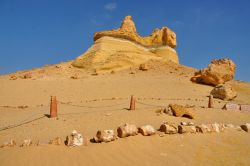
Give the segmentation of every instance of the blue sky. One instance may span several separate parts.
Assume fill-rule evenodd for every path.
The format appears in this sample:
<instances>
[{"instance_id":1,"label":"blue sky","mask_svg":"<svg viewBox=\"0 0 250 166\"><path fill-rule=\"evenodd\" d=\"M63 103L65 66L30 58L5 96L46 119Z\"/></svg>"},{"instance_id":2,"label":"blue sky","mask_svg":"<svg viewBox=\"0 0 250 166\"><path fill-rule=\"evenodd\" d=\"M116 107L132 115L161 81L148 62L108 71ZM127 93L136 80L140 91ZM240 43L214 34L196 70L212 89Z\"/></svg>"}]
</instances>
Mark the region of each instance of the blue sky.
<instances>
[{"instance_id":1,"label":"blue sky","mask_svg":"<svg viewBox=\"0 0 250 166\"><path fill-rule=\"evenodd\" d=\"M138 31L140 35L149 35L153 29L158 27L167 26L177 33L177 49L181 64L193 67L200 69L206 67L212 59L219 58L229 58L233 60L237 66L235 79L250 81L250 1L246 0L178 0L172 1L128 0L109 1L103 0L32 0L0 0L0 74L9 73L18 70L30 69L48 64L53 64L74 59L93 44L93 32L118 28L122 19L127 15L132 15Z\"/></svg>"}]
</instances>

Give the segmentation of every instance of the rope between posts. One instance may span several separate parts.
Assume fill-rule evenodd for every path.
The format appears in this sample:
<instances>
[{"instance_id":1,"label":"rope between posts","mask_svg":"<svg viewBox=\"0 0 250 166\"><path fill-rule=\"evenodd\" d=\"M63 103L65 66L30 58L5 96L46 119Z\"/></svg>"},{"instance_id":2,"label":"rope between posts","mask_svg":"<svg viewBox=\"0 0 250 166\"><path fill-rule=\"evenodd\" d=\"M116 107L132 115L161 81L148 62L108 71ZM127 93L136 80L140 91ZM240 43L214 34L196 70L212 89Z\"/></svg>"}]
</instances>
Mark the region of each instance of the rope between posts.
<instances>
[{"instance_id":1,"label":"rope between posts","mask_svg":"<svg viewBox=\"0 0 250 166\"><path fill-rule=\"evenodd\" d=\"M57 102L64 105L68 105L76 107L92 108L107 108L123 105L128 103L126 102L125 102L117 104L112 105L98 106L93 106L79 105L68 103L60 101L57 100Z\"/></svg>"},{"instance_id":2,"label":"rope between posts","mask_svg":"<svg viewBox=\"0 0 250 166\"><path fill-rule=\"evenodd\" d=\"M43 113L42 116L40 116L34 119L32 119L31 118L37 115L40 115L38 114L34 114L32 115L27 118L23 120L18 123L10 125L0 128L0 131L2 131L13 128L26 124L33 122L46 117ZM31 120L29 120L30 118Z\"/></svg>"},{"instance_id":3,"label":"rope between posts","mask_svg":"<svg viewBox=\"0 0 250 166\"><path fill-rule=\"evenodd\" d=\"M162 106L164 105L157 105L145 103L143 102L137 101L136 103L148 106L155 107L166 107L166 105Z\"/></svg>"}]
</instances>

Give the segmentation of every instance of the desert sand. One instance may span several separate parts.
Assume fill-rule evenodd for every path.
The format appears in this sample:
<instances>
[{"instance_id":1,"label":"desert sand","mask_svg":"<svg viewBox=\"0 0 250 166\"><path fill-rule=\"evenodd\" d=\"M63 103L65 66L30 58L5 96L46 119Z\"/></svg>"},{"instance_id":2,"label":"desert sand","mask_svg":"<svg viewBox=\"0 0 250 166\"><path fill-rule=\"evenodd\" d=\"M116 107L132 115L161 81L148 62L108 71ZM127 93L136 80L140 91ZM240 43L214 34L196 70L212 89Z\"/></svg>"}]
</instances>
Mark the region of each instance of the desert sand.
<instances>
[{"instance_id":1,"label":"desert sand","mask_svg":"<svg viewBox=\"0 0 250 166\"><path fill-rule=\"evenodd\" d=\"M196 69L169 62L149 61L149 71L140 71L137 66L122 71L109 73L101 73L97 74L89 71L72 67L70 62L47 66L27 71L21 71L8 75L0 75L0 109L1 113L0 120L0 143L14 139L19 146L24 139L30 138L35 143L39 141L40 146L20 147L12 147L0 148L0 165L24 165L28 166L35 165L58 165L62 166L73 165L199 165L250 165L250 159L250 134L244 131L228 130L218 133L200 134L182 134L166 135L161 138L158 134L151 136L144 136L140 135L122 138L110 143L90 143L86 146L74 147L68 147L64 145L47 145L48 141L59 136L62 140L75 129L90 139L94 137L98 129L114 129L127 122L139 126L151 123L157 130L163 121L178 123L182 121L198 124L205 123L231 123L235 126L250 122L250 112L221 110L226 101L215 99L215 108L207 108L209 94L213 87L207 85L197 84L190 81ZM171 103L194 106L194 119L189 119L182 117L177 117L157 113L158 109L165 108ZM238 95L233 102L240 104L250 104L250 83L233 80L229 82L237 91ZM58 118L48 118L50 107L50 95L56 96L58 100ZM137 98L136 111L128 110L131 94ZM28 79L19 78L28 72L32 77ZM18 78L15 80L9 80L14 74Z\"/></svg>"}]
</instances>

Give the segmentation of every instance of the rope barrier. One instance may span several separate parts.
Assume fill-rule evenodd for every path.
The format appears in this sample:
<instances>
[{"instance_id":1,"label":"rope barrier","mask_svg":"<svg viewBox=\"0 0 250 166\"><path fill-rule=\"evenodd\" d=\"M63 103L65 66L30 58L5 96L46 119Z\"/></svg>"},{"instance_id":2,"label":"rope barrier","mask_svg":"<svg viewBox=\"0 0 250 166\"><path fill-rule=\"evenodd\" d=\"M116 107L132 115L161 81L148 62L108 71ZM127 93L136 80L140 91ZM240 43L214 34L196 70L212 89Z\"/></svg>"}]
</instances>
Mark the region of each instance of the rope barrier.
<instances>
[{"instance_id":1,"label":"rope barrier","mask_svg":"<svg viewBox=\"0 0 250 166\"><path fill-rule=\"evenodd\" d=\"M159 105L149 104L137 101L138 104L140 104L153 107L166 107L166 105L162 106L164 105Z\"/></svg>"},{"instance_id":2,"label":"rope barrier","mask_svg":"<svg viewBox=\"0 0 250 166\"><path fill-rule=\"evenodd\" d=\"M79 105L68 103L60 101L57 102L64 105L68 105L76 107L92 108L107 108L123 105L128 103L126 102L125 104L125 102L117 104L112 105L98 106L93 106Z\"/></svg>"},{"instance_id":3,"label":"rope barrier","mask_svg":"<svg viewBox=\"0 0 250 166\"><path fill-rule=\"evenodd\" d=\"M1 131L17 127L22 125L27 124L32 122L43 118L47 116L44 114L34 114L16 124L11 125L1 128L0 127L0 131ZM98 106L94 106L80 105L69 103L70 102L57 101L59 104L72 106L75 107L87 108L91 109L102 108L109 108L123 105L128 104L128 101L121 103L110 105ZM191 100L190 98L186 99L174 99L160 98L156 98L150 97L152 98L137 98L136 104L137 103L143 105L152 107L157 108L166 108L167 106L168 105L163 105L151 104L143 102L141 101L144 100L186 100ZM101 109L103 110L86 111L82 111L65 113L59 113L58 115L64 116L65 115L69 115L87 113L91 113L105 111L109 111L109 112L113 111L117 111L119 109L109 110L105 110ZM29 106L23 105L25 106L0 106L0 107L9 108L14 108L16 109L32 107L33 106ZM112 98L108 99L104 99L101 101L110 100L118 100L125 99L127 100L129 98ZM33 107L50 107L50 105L46 105L41 104ZM30 119L33 118L35 116L39 116L37 115L43 115L34 119ZM196 99L195 99L193 100L198 101L205 101L201 99L200 100ZM97 100L90 100L93 101L99 101ZM136 110L139 110L143 108L140 108Z\"/></svg>"},{"instance_id":4,"label":"rope barrier","mask_svg":"<svg viewBox=\"0 0 250 166\"><path fill-rule=\"evenodd\" d=\"M25 124L27 124L38 120L46 117L47 116L43 115L39 117L28 121L28 119L31 119L29 118L34 117L34 115L33 115L29 117L24 120L23 120L16 124L11 125L1 128L0 127L0 131L2 131L10 129L21 126ZM40 114L35 114L38 115Z\"/></svg>"}]
</instances>

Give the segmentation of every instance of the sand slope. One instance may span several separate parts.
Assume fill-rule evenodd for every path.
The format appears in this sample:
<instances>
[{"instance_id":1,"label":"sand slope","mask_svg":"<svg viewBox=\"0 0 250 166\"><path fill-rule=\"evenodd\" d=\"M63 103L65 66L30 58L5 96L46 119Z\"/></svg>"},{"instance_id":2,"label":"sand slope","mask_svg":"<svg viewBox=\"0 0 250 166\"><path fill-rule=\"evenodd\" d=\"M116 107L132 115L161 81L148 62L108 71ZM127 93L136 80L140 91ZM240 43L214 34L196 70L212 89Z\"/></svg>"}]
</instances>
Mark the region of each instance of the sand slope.
<instances>
[{"instance_id":1,"label":"sand slope","mask_svg":"<svg viewBox=\"0 0 250 166\"><path fill-rule=\"evenodd\" d=\"M224 111L220 109L226 101L215 100L215 109L207 109L207 96L212 88L211 86L195 84L189 81L195 69L175 64L153 61L148 64L150 71L140 71L137 66L120 72L95 75L91 72L70 67L70 62L45 67L28 71L24 71L12 74L18 77L26 73L32 73L32 79L25 79L9 80L10 75L0 76L0 109L1 113L0 120L0 143L14 138L20 145L23 139L30 138L35 142L45 143L58 136L64 139L74 128L91 139L98 129L114 129L126 122L133 123L137 125L151 124L158 129L163 120L178 123L182 121L191 121L198 124L215 122L230 123L237 125L250 122L250 112ZM63 146L42 145L37 147L20 148L20 147L0 149L0 165L168 165L249 165L250 147L249 140L250 134L242 131L227 131L219 134L185 134L167 135L161 138L157 135L150 137L136 136L118 140L110 143L96 144L91 143L87 146L76 148L70 148ZM196 118L191 120L156 113L157 109L166 107L170 103L187 104L195 106L194 114ZM234 102L250 104L250 84L236 81L229 82L238 90L238 96ZM58 106L59 119L50 119L44 116L49 113L49 105L50 95L56 95L61 102ZM127 111L131 94L135 95L138 99L135 112ZM4 127L14 124L22 124L25 119L32 122L4 130ZM16 107L28 105L25 110ZM71 75L77 75L78 79L71 79Z\"/></svg>"}]
</instances>

